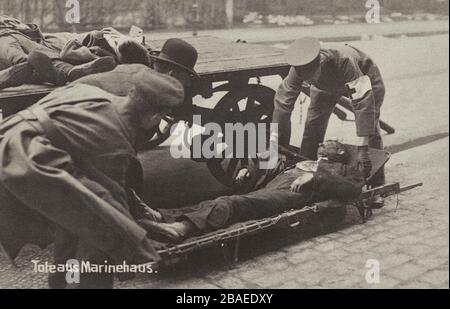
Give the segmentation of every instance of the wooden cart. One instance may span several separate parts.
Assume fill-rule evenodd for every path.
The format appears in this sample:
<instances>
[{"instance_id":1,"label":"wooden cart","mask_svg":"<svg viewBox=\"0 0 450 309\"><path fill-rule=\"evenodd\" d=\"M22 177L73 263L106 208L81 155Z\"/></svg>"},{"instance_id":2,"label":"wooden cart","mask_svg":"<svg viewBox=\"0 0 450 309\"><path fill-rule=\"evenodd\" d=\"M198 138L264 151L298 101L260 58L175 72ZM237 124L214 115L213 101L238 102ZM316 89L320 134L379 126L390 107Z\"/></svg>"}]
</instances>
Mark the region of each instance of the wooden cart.
<instances>
[{"instance_id":1,"label":"wooden cart","mask_svg":"<svg viewBox=\"0 0 450 309\"><path fill-rule=\"evenodd\" d=\"M239 42L232 42L222 39L206 36L186 38L199 52L199 59L196 69L201 77L201 82L196 92L209 99L217 92L225 92L224 96L217 102L211 112L220 115L226 114L236 121L271 122L273 110L274 90L261 84L261 78L268 76L279 76L283 78L288 74L290 67L284 60L284 51L280 49L269 46ZM189 239L181 244L175 245L161 244L159 252L163 259L163 264L170 264L179 260L193 252L205 248L217 246L232 249L231 259L236 261L239 245L239 239L277 227L283 226L298 229L303 227L307 218L328 211L319 205L312 205L299 210L294 210L269 218L241 223L213 233ZM11 115L34 103L52 91L56 87L31 85L26 85L19 87L0 91L0 107L4 117ZM215 177L227 186L231 186L231 182L239 162L225 159L227 166L223 166L221 159L208 162L208 166ZM422 184L415 184L411 186L401 187L399 183L387 185L379 190L383 196L387 196L411 189ZM338 104L334 112L340 119L345 120L352 107L343 99ZM170 131L161 127L149 144L150 148L158 145L169 137ZM378 158L373 158L377 165L374 171L378 170L389 158L389 154L378 150ZM395 133L394 129L382 121L381 128L390 134ZM370 195L369 190L361 199L356 202L364 212L363 202ZM153 42L153 47L157 48L161 47L164 41ZM179 121L169 117L164 120L170 124ZM303 90L309 96L308 85L304 85ZM249 80L257 80L251 84Z\"/></svg>"},{"instance_id":2,"label":"wooden cart","mask_svg":"<svg viewBox=\"0 0 450 309\"><path fill-rule=\"evenodd\" d=\"M208 99L218 92L226 92L216 104L211 112L216 114L215 119L239 122L260 122L271 123L275 90L261 84L261 78L268 76L279 76L283 78L288 74L290 67L284 60L284 50L270 46L240 42L232 42L227 40L209 36L198 36L184 39L196 47L199 53L199 59L195 69L202 78L194 92ZM0 107L4 117L11 115L34 103L56 88L44 85L26 85L19 87L0 90ZM152 139L146 145L147 149L159 145L169 137L171 124L180 120L172 117L166 117ZM222 165L222 160L212 160L207 163L215 177L226 185L230 185L231 175L227 174L227 167ZM351 107L345 100L341 100L333 112L342 120L347 119L347 113L351 111ZM395 133L394 129L382 121L381 128L390 134ZM151 43L154 49L160 49L165 41L155 41ZM309 87L305 84L302 91L309 96ZM192 115L182 115L187 119ZM234 160L231 165L238 164Z\"/></svg>"}]
</instances>

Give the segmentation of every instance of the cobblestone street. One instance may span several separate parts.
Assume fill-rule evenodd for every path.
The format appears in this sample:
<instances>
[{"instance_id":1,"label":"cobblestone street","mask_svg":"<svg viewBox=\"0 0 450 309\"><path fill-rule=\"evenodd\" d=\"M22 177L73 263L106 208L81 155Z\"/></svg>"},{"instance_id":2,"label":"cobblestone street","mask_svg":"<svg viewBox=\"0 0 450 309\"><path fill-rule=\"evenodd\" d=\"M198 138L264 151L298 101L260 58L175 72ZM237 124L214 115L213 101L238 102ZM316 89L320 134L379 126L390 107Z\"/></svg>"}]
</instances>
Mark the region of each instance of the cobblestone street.
<instances>
[{"instance_id":1,"label":"cobblestone street","mask_svg":"<svg viewBox=\"0 0 450 309\"><path fill-rule=\"evenodd\" d=\"M404 184L420 181L424 181L424 186L400 195L398 208L396 198L390 198L385 208L376 212L369 222L361 226L353 209L348 209L346 226L337 232L303 240L299 240L297 235L284 231L266 238L261 246L255 241L246 245L243 251L244 260L231 267L221 267L220 258L215 259L189 261L165 271L161 275L139 276L135 280L119 283L115 286L122 288L320 288L449 288L448 243L449 222L448 217L448 151L449 139L445 139L394 155L388 165L389 181L400 181ZM30 247L23 252L18 261L18 270L8 265L6 259L0 260L0 288L46 288L46 276L34 273L30 261L34 259L51 260L49 251L41 252ZM366 263L367 259L377 259L380 265L380 284L366 284ZM431 157L423 157L426 152ZM280 245L279 237L284 238Z\"/></svg>"},{"instance_id":2,"label":"cobblestone street","mask_svg":"<svg viewBox=\"0 0 450 309\"><path fill-rule=\"evenodd\" d=\"M282 248L277 248L275 239L270 240L271 251L239 263L230 270L206 270L204 265L195 270L191 269L185 273L168 279L164 278L149 283L144 278L118 286L125 287L191 288L348 288L448 288L449 284L449 250L448 191L448 151L449 139L442 140L394 155L388 165L389 181L399 181L403 184L423 181L425 185L400 195L398 207L396 207L396 198L390 198L385 208L376 212L370 221L363 225L359 224L353 209L349 209L347 221L350 226L333 233L288 245ZM367 284L365 279L366 269L365 264L368 259L377 259L380 264L380 284ZM430 154L432 159L423 156L424 152Z\"/></svg>"},{"instance_id":3,"label":"cobblestone street","mask_svg":"<svg viewBox=\"0 0 450 309\"><path fill-rule=\"evenodd\" d=\"M177 288L181 289L228 288L449 288L449 191L448 56L448 34L435 36L365 41L358 41L356 46L371 52L379 64L385 77L388 91L384 105L382 119L396 127L397 133L384 137L385 145L395 152L387 165L387 182L398 182L405 185L423 181L423 186L387 199L384 209L374 211L374 216L365 224L361 224L356 208L348 207L345 222L336 232L311 236L296 230L276 230L241 241L240 261L232 266L225 265L219 250L198 253L189 260L161 270L158 274L137 276L134 280L115 283L116 288ZM4 256L0 254L0 288L47 288L47 275L33 272L32 260L52 262L51 248L43 250L28 245L16 260L17 268L12 266ZM346 143L351 143L354 135L354 123L350 121L338 121L335 116L330 122L327 138L337 138ZM191 180L191 170L185 169L184 174L171 183L175 190L182 191L181 183L194 191L199 186ZM379 261L379 283L366 283L367 260ZM159 172L160 161L153 160L153 172L163 186L167 185L161 179L170 177ZM299 123L294 123L293 141L299 142L301 131ZM281 82L276 78L267 80L267 85L274 88ZM302 114L300 107L294 111L294 118L299 119ZM171 172L180 173L175 163L171 168ZM200 189L213 185L206 183ZM396 152L406 147L404 151Z\"/></svg>"}]
</instances>

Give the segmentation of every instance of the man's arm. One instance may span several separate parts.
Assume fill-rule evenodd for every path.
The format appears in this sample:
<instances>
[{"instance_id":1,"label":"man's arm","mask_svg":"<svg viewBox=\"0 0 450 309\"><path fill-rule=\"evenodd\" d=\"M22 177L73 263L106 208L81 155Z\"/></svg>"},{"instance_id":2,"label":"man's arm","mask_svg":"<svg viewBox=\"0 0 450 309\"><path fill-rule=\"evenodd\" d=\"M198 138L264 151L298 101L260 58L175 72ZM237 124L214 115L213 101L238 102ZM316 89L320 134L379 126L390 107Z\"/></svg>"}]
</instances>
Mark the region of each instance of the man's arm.
<instances>
[{"instance_id":1,"label":"man's arm","mask_svg":"<svg viewBox=\"0 0 450 309\"><path fill-rule=\"evenodd\" d=\"M290 139L291 127L291 123L290 118L296 101L301 92L302 81L298 75L293 67L292 67L289 72L288 76L284 79L279 87L275 96L274 102L274 106L273 123L278 124L278 139L280 144L285 146L289 145Z\"/></svg>"},{"instance_id":2,"label":"man's arm","mask_svg":"<svg viewBox=\"0 0 450 309\"><path fill-rule=\"evenodd\" d=\"M339 201L347 201L355 199L359 197L362 191L363 181L362 179L357 179L355 178L353 182L344 177L340 177L332 174L324 169L320 169L314 174L313 185L313 191L318 200L327 200L331 199Z\"/></svg>"},{"instance_id":3,"label":"man's arm","mask_svg":"<svg viewBox=\"0 0 450 309\"><path fill-rule=\"evenodd\" d=\"M311 182L314 178L314 174L309 172L305 173L304 173L300 176L292 183L290 188L291 192L293 192L300 193L303 186Z\"/></svg>"},{"instance_id":4,"label":"man's arm","mask_svg":"<svg viewBox=\"0 0 450 309\"><path fill-rule=\"evenodd\" d=\"M351 101L351 105L355 114L357 136L360 137L358 151L358 164L359 168L365 177L368 177L372 168L372 164L369 155L369 148L368 146L369 136L377 134L376 112L375 101L371 81L369 76L363 74L359 67L356 59L352 58L349 58L342 61L341 65L341 69L343 72L343 76L347 89L347 93L344 95Z\"/></svg>"},{"instance_id":5,"label":"man's arm","mask_svg":"<svg viewBox=\"0 0 450 309\"><path fill-rule=\"evenodd\" d=\"M357 136L360 137L361 145L364 145L367 141L369 136L376 134L376 116L375 101L370 78L361 71L359 67L356 59L350 58L342 61L340 70L343 72L343 78L347 89L347 93L343 95L351 101L352 108L355 114Z\"/></svg>"}]
</instances>

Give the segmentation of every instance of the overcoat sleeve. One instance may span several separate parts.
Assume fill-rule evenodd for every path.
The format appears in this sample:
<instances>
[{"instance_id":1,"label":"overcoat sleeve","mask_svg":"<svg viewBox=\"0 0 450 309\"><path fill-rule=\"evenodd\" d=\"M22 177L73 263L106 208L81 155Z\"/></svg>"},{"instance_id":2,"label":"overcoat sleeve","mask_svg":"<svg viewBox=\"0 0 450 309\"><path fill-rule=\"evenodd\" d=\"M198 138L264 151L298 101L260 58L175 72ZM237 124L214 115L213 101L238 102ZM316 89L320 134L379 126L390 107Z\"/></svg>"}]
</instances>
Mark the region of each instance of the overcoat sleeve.
<instances>
[{"instance_id":1,"label":"overcoat sleeve","mask_svg":"<svg viewBox=\"0 0 450 309\"><path fill-rule=\"evenodd\" d=\"M370 78L362 72L357 62L357 59L350 58L346 58L340 61L338 70L343 73L341 74L346 86L346 93L343 95L351 100L353 110L355 114L357 136L363 137L373 135L377 132L375 100Z\"/></svg>"}]
</instances>

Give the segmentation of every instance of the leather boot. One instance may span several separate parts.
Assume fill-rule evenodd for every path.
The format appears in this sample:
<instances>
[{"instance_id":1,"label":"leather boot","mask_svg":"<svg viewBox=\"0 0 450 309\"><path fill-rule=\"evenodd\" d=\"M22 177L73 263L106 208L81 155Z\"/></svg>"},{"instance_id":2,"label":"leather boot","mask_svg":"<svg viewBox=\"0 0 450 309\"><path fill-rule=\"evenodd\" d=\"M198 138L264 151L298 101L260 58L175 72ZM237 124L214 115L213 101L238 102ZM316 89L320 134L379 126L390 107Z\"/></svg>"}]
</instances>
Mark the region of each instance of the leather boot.
<instances>
[{"instance_id":1,"label":"leather boot","mask_svg":"<svg viewBox=\"0 0 450 309\"><path fill-rule=\"evenodd\" d=\"M113 57L103 57L92 61L85 64L74 66L68 71L68 81L70 82L78 79L85 76L98 73L107 72L112 70L116 67L117 63Z\"/></svg>"},{"instance_id":2,"label":"leather boot","mask_svg":"<svg viewBox=\"0 0 450 309\"><path fill-rule=\"evenodd\" d=\"M60 75L55 67L51 58L45 53L38 50L33 50L28 56L27 62L33 67L37 74L43 82L48 82L52 84L60 86L65 84L67 81L66 77Z\"/></svg>"},{"instance_id":3,"label":"leather boot","mask_svg":"<svg viewBox=\"0 0 450 309\"><path fill-rule=\"evenodd\" d=\"M87 75L109 71L114 69L116 65L116 61L111 57L105 57L94 60L85 64L75 66L69 63L59 60L53 60L44 53L37 50L30 53L28 57L28 61L42 78L46 81L55 85L60 86L64 85L68 82L78 79Z\"/></svg>"},{"instance_id":4,"label":"leather boot","mask_svg":"<svg viewBox=\"0 0 450 309\"><path fill-rule=\"evenodd\" d=\"M0 71L0 89L12 87L16 87L20 86L24 84L31 83L33 74L33 68L28 63L24 62L25 63L20 63Z\"/></svg>"}]
</instances>

